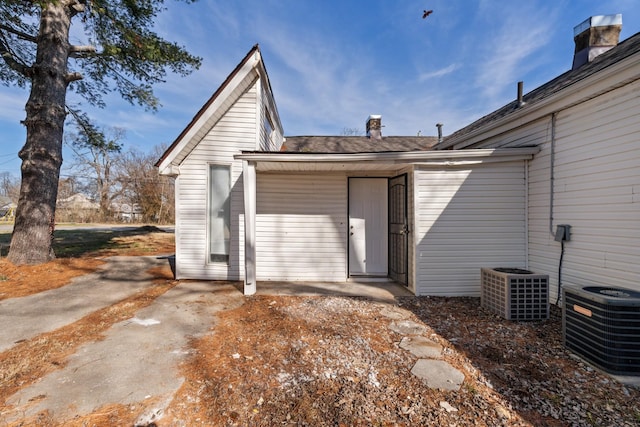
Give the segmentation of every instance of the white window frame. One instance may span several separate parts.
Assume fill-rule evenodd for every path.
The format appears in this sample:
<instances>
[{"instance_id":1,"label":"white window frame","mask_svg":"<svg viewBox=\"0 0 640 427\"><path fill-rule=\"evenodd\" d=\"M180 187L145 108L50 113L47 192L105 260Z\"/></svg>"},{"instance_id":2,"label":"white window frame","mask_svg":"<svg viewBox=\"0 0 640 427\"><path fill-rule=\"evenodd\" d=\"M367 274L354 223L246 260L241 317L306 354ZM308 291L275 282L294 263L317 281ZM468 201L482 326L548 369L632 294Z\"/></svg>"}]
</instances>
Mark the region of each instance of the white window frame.
<instances>
[{"instance_id":1,"label":"white window frame","mask_svg":"<svg viewBox=\"0 0 640 427\"><path fill-rule=\"evenodd\" d=\"M207 212L206 249L206 258L207 264L220 264L229 265L231 234L231 202L232 180L232 164L210 163L207 166ZM228 196L226 201L222 202L222 207L227 211L223 213L224 217L222 217L223 231L226 235L222 242L225 253L213 253L212 246L212 228L214 223L212 213L212 209L216 208L212 195L213 168L224 169L228 172ZM220 202L216 203L219 207Z\"/></svg>"}]
</instances>

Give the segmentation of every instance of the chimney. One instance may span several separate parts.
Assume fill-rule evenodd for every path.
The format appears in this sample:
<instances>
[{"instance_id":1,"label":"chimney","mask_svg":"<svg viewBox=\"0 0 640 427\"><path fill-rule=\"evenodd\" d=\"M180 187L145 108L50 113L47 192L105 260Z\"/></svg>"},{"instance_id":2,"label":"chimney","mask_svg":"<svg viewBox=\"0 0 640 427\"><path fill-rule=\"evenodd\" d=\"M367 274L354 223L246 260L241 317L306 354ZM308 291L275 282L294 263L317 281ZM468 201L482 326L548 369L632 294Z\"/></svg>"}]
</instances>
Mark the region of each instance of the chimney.
<instances>
[{"instance_id":1,"label":"chimney","mask_svg":"<svg viewBox=\"0 0 640 427\"><path fill-rule=\"evenodd\" d=\"M438 123L436 124L438 136L438 143L442 143L443 139L443 130L442 132L443 125L442 123Z\"/></svg>"},{"instance_id":2,"label":"chimney","mask_svg":"<svg viewBox=\"0 0 640 427\"><path fill-rule=\"evenodd\" d=\"M606 15L594 16L589 18L574 28L574 33L575 49L572 69L574 70L592 61L599 55L609 50L617 45L622 26L622 14L616 14L614 15Z\"/></svg>"},{"instance_id":3,"label":"chimney","mask_svg":"<svg viewBox=\"0 0 640 427\"><path fill-rule=\"evenodd\" d=\"M381 115L370 115L367 120L366 125L366 135L371 139L375 139L379 140L382 139L381 128L382 127L381 122Z\"/></svg>"}]
</instances>

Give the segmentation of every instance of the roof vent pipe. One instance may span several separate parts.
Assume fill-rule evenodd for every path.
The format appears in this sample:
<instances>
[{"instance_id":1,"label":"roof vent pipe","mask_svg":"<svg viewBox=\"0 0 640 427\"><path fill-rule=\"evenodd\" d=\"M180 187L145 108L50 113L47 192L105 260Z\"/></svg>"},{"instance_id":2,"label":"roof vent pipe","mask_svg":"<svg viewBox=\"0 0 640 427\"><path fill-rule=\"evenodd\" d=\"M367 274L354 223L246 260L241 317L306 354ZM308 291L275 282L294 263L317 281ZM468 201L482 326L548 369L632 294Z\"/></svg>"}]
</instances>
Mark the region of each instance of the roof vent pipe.
<instances>
[{"instance_id":1,"label":"roof vent pipe","mask_svg":"<svg viewBox=\"0 0 640 427\"><path fill-rule=\"evenodd\" d=\"M525 103L523 100L523 81L519 81L517 84L517 97L518 107L522 107Z\"/></svg>"},{"instance_id":2,"label":"roof vent pipe","mask_svg":"<svg viewBox=\"0 0 640 427\"><path fill-rule=\"evenodd\" d=\"M438 130L438 143L441 143L443 140L443 135L442 130L443 124L441 123L437 123L436 126Z\"/></svg>"}]
</instances>

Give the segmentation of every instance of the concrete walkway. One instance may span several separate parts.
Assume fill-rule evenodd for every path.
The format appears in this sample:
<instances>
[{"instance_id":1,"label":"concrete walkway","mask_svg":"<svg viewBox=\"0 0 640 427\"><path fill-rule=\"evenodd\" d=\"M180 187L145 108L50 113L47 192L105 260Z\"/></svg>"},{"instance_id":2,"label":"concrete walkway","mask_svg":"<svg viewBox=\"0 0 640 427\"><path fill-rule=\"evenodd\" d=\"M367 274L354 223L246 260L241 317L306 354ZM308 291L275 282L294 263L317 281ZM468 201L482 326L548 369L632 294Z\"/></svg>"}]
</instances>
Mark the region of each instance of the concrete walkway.
<instances>
[{"instance_id":1,"label":"concrete walkway","mask_svg":"<svg viewBox=\"0 0 640 427\"><path fill-rule=\"evenodd\" d=\"M150 268L167 264L167 260L161 260L156 257L113 257L96 272L75 278L69 285L59 288L20 298L7 299L0 301L0 325L11 325L11 327L0 327L0 352L10 348L19 340L26 340L44 332L51 331L74 322L95 311L113 304L151 286L151 277L147 272Z\"/></svg>"},{"instance_id":2,"label":"concrete walkway","mask_svg":"<svg viewBox=\"0 0 640 427\"><path fill-rule=\"evenodd\" d=\"M46 409L57 419L70 419L77 414L87 414L105 405L114 403L125 404L141 403L152 396L154 404L142 416L147 420L140 420L140 425L146 425L160 415L184 381L177 368L189 353L185 351L189 340L207 334L214 325L214 315L220 311L234 308L244 303L244 297L231 285L217 285L212 289L211 284L199 282L184 282L161 296L151 305L139 311L134 318L116 324L108 331L104 340L88 343L79 348L63 369L54 372L12 396L7 403L20 408L19 413L2 414L9 421L36 415Z\"/></svg>"},{"instance_id":3,"label":"concrete walkway","mask_svg":"<svg viewBox=\"0 0 640 427\"><path fill-rule=\"evenodd\" d=\"M188 356L189 340L209 333L215 325L215 316L218 312L239 307L246 300L236 285L207 282L184 281L156 299L153 303L137 312L135 317L113 325L105 334L104 340L83 344L69 359L65 367L46 376L10 397L7 404L14 406L14 410L0 414L0 424L13 422L36 415L45 410L56 420L71 419L75 416L90 413L103 406L116 403L141 405L146 409L136 424L147 425L162 416L163 411L183 382L178 369L180 364ZM154 257L113 257L97 272L76 278L72 283L61 288L26 297L3 300L0 304L0 351L5 351L16 343L72 323L95 311L115 303L153 285L152 278L145 272L150 268L164 264L167 260ZM395 296L409 294L405 288L388 282L361 283L344 284L308 283L258 283L258 293L268 295L361 295L382 303L383 311L391 318L398 314L394 311Z\"/></svg>"}]
</instances>

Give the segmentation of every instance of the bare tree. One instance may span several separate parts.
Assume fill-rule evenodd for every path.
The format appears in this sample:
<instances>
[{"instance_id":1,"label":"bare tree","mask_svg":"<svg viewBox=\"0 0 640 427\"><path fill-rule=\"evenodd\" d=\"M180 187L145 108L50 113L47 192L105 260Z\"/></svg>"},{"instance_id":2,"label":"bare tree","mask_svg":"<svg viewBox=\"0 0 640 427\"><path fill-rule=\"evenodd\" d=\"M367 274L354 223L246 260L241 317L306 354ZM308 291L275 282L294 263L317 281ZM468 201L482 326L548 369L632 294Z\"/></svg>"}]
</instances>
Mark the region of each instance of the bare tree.
<instances>
[{"instance_id":1,"label":"bare tree","mask_svg":"<svg viewBox=\"0 0 640 427\"><path fill-rule=\"evenodd\" d=\"M68 177L64 178L60 178L58 185L58 199L66 199L72 196L78 192L79 187L79 183L75 177Z\"/></svg>"},{"instance_id":2,"label":"bare tree","mask_svg":"<svg viewBox=\"0 0 640 427\"><path fill-rule=\"evenodd\" d=\"M123 189L123 198L131 204L137 206L144 222L159 223L174 223L174 183L172 178L159 175L157 170L153 165L155 161L166 149L158 145L152 153L144 153L134 150L130 150L120 155L119 160L120 178Z\"/></svg>"},{"instance_id":3,"label":"bare tree","mask_svg":"<svg viewBox=\"0 0 640 427\"><path fill-rule=\"evenodd\" d=\"M20 183L19 179L14 178L10 173L7 172L0 174L0 195L10 198L14 203L18 201L20 187Z\"/></svg>"},{"instance_id":4,"label":"bare tree","mask_svg":"<svg viewBox=\"0 0 640 427\"><path fill-rule=\"evenodd\" d=\"M125 129L115 127L104 130L99 129L87 121L81 119L76 122L76 132L65 137L67 145L72 149L75 158L71 169L77 174L83 176L88 180L88 185L100 207L101 220L105 220L111 217L111 204L121 193L120 181L114 170L116 158L122 147L121 142L125 136Z\"/></svg>"}]
</instances>

